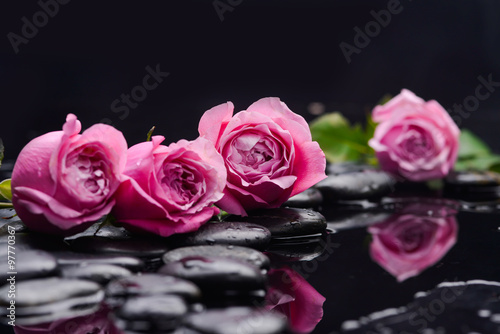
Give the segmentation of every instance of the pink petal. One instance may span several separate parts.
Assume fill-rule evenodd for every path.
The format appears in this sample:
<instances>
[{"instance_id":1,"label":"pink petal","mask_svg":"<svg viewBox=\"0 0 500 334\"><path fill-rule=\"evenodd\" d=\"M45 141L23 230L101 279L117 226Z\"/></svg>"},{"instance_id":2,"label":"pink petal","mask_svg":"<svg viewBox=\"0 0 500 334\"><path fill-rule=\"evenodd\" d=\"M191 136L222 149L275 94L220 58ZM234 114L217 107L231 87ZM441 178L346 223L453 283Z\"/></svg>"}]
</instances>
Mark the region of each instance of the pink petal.
<instances>
[{"instance_id":1,"label":"pink petal","mask_svg":"<svg viewBox=\"0 0 500 334\"><path fill-rule=\"evenodd\" d=\"M234 106L231 102L228 102L214 107L210 109L204 113L200 120L198 129L200 136L204 137L213 143L217 148L219 138L221 134L224 130L226 126L230 121L233 114Z\"/></svg>"}]
</instances>

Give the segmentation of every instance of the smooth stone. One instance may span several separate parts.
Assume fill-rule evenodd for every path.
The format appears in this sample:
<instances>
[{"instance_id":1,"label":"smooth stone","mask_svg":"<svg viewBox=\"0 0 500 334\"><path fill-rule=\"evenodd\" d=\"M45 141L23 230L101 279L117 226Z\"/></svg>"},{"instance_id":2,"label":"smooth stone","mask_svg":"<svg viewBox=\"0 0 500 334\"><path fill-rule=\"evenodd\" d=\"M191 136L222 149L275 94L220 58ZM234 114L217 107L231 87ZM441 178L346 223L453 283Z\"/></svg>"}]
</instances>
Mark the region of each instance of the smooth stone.
<instances>
[{"instance_id":1,"label":"smooth stone","mask_svg":"<svg viewBox=\"0 0 500 334\"><path fill-rule=\"evenodd\" d=\"M343 230L366 227L386 220L395 213L390 212L376 211L370 211L362 212L343 210L338 210L336 211L330 211L331 215L333 218L327 222L328 229L333 232L337 232Z\"/></svg>"},{"instance_id":2,"label":"smooth stone","mask_svg":"<svg viewBox=\"0 0 500 334\"><path fill-rule=\"evenodd\" d=\"M209 222L201 226L197 231L190 233L176 236L176 241L183 246L208 245L231 245L247 247L262 250L268 245L271 239L271 232L265 227L251 223L245 222L236 222L224 221L222 222Z\"/></svg>"},{"instance_id":3,"label":"smooth stone","mask_svg":"<svg viewBox=\"0 0 500 334\"><path fill-rule=\"evenodd\" d=\"M348 173L357 172L361 172L365 170L375 170L374 166L356 163L357 162L343 162L339 163L328 164L325 172L329 175L334 175Z\"/></svg>"},{"instance_id":4,"label":"smooth stone","mask_svg":"<svg viewBox=\"0 0 500 334\"><path fill-rule=\"evenodd\" d=\"M52 278L47 278L16 282L15 287L16 292L15 299L16 325L31 325L49 322L59 319L76 317L97 312L105 294L98 283L76 279ZM3 316L1 317L4 322L8 321L6 314L11 299L8 297L10 285L4 285L0 290L0 308Z\"/></svg>"},{"instance_id":5,"label":"smooth stone","mask_svg":"<svg viewBox=\"0 0 500 334\"><path fill-rule=\"evenodd\" d=\"M133 272L123 267L114 265L106 264L89 264L91 265L69 266L65 266L61 268L60 276L66 278L72 278L88 280L96 282L102 285L104 285L113 280L125 277L131 276Z\"/></svg>"},{"instance_id":6,"label":"smooth stone","mask_svg":"<svg viewBox=\"0 0 500 334\"><path fill-rule=\"evenodd\" d=\"M50 235L31 232L23 232L15 234L15 245L17 251L26 250L42 250L51 252L56 251L61 251L69 249L66 243L65 245L63 238L56 236ZM9 240L12 240L12 238L8 239L10 235L4 235L0 237L0 253L6 252L7 247Z\"/></svg>"},{"instance_id":7,"label":"smooth stone","mask_svg":"<svg viewBox=\"0 0 500 334\"><path fill-rule=\"evenodd\" d=\"M100 237L95 237L85 236L70 241L70 246L73 251L87 253L110 254L115 254L133 256L141 258L159 258L166 252L169 250L166 239L154 237L149 238L141 237L136 237L128 239L119 240Z\"/></svg>"},{"instance_id":8,"label":"smooth stone","mask_svg":"<svg viewBox=\"0 0 500 334\"><path fill-rule=\"evenodd\" d=\"M100 264L116 265L130 270L135 272L141 270L145 267L145 263L140 259L135 257L118 255L93 254L89 254L70 252L56 252L51 254L56 257L57 262L61 266L73 266L77 265L83 266L87 265Z\"/></svg>"},{"instance_id":9,"label":"smooth stone","mask_svg":"<svg viewBox=\"0 0 500 334\"><path fill-rule=\"evenodd\" d=\"M324 199L329 201L348 200L371 199L379 198L390 193L394 190L396 182L394 178L384 171L374 170L363 170L363 171L340 174L330 175L325 179L316 184L315 188L319 189L323 195Z\"/></svg>"},{"instance_id":10,"label":"smooth stone","mask_svg":"<svg viewBox=\"0 0 500 334\"><path fill-rule=\"evenodd\" d=\"M6 223L0 227L0 236L6 236L28 231L28 229L24 223L20 220L14 220Z\"/></svg>"},{"instance_id":11,"label":"smooth stone","mask_svg":"<svg viewBox=\"0 0 500 334\"><path fill-rule=\"evenodd\" d=\"M232 259L226 258L202 256L197 256L193 257L187 257L177 261L166 264L160 268L159 273L178 277L192 281L202 289L204 293L208 290L236 290L241 289L247 291L251 290L262 289L266 281L266 276L261 272L260 268L247 263Z\"/></svg>"},{"instance_id":12,"label":"smooth stone","mask_svg":"<svg viewBox=\"0 0 500 334\"><path fill-rule=\"evenodd\" d=\"M498 173L487 171L465 171L461 172L451 171L445 179L445 185L444 190L446 195L452 197L473 201L482 201L500 198L500 174Z\"/></svg>"},{"instance_id":13,"label":"smooth stone","mask_svg":"<svg viewBox=\"0 0 500 334\"><path fill-rule=\"evenodd\" d=\"M132 237L132 235L129 231L124 228L108 224L102 225L102 221L99 221L91 226L83 232L64 238L68 241L76 239L82 237L86 236L93 237L101 237L111 239L115 239L119 240L128 239Z\"/></svg>"},{"instance_id":14,"label":"smooth stone","mask_svg":"<svg viewBox=\"0 0 500 334\"><path fill-rule=\"evenodd\" d=\"M177 295L189 301L198 300L201 296L201 291L194 283L177 277L148 273L132 276L113 280L107 285L105 290L107 301L112 300L111 304L116 305L118 300L119 301L132 296L161 295Z\"/></svg>"},{"instance_id":15,"label":"smooth stone","mask_svg":"<svg viewBox=\"0 0 500 334\"><path fill-rule=\"evenodd\" d=\"M13 253L8 253L6 252L0 256L0 286L7 283L6 279L12 275L8 272L16 272L15 276L17 281L40 277L44 277L55 274L58 267L57 261L54 256L47 252L38 250L29 250L17 251L14 246ZM8 260L13 260L13 267L11 268L8 262ZM10 259L8 256L13 256Z\"/></svg>"},{"instance_id":16,"label":"smooth stone","mask_svg":"<svg viewBox=\"0 0 500 334\"><path fill-rule=\"evenodd\" d=\"M202 245L200 246L193 246L177 248L165 253L162 258L163 262L167 264L173 262L181 260L188 257L196 257L200 256L219 257L228 258L251 264L262 269L269 269L270 265L270 261L268 257L262 253L251 248L228 245L220 245L206 246Z\"/></svg>"},{"instance_id":17,"label":"smooth stone","mask_svg":"<svg viewBox=\"0 0 500 334\"><path fill-rule=\"evenodd\" d=\"M20 220L18 216L16 215L16 211L12 208L1 208L0 211L0 225L2 225L11 222Z\"/></svg>"},{"instance_id":18,"label":"smooth stone","mask_svg":"<svg viewBox=\"0 0 500 334\"><path fill-rule=\"evenodd\" d=\"M271 260L273 264L281 262L310 261L315 259L324 261L324 259L334 253L335 249L339 248L340 244L333 242L332 238L327 235L321 235L323 236L313 238L296 240L292 240L280 242L273 242L270 247L266 250L266 254Z\"/></svg>"},{"instance_id":19,"label":"smooth stone","mask_svg":"<svg viewBox=\"0 0 500 334\"><path fill-rule=\"evenodd\" d=\"M126 300L124 304L114 311L114 322L117 327L121 329L128 330L146 332L156 332L173 330L181 324L182 318L188 313L188 307L181 297L173 295L161 295L157 296L153 295L151 296L142 296L132 297Z\"/></svg>"},{"instance_id":20,"label":"smooth stone","mask_svg":"<svg viewBox=\"0 0 500 334\"><path fill-rule=\"evenodd\" d=\"M265 309L245 307L231 307L223 309L210 309L204 312L191 314L187 316L184 323L186 327L192 328L202 333L219 334L233 334L237 333L254 334L274 334L285 333L287 326L287 320L285 316Z\"/></svg>"},{"instance_id":21,"label":"smooth stone","mask_svg":"<svg viewBox=\"0 0 500 334\"><path fill-rule=\"evenodd\" d=\"M234 221L246 221L266 227L271 233L273 238L280 237L287 237L306 236L320 234L324 232L327 226L325 218L318 212L311 210L296 208L277 208L275 209L265 209L253 211L246 217L242 217L233 215L227 217L227 220Z\"/></svg>"},{"instance_id":22,"label":"smooth stone","mask_svg":"<svg viewBox=\"0 0 500 334\"><path fill-rule=\"evenodd\" d=\"M287 207L312 208L316 208L323 203L323 197L321 193L318 189L314 188L310 188L288 199L282 206Z\"/></svg>"}]
</instances>

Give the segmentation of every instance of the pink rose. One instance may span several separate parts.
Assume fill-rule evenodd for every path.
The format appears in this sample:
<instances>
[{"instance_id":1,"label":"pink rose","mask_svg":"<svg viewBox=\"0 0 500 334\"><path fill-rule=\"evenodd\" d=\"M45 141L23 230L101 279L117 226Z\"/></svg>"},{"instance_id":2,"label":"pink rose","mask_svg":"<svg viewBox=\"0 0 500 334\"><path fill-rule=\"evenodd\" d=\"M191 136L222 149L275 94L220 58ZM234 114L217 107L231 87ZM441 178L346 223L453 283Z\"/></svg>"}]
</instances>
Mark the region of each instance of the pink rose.
<instances>
[{"instance_id":1,"label":"pink rose","mask_svg":"<svg viewBox=\"0 0 500 334\"><path fill-rule=\"evenodd\" d=\"M292 269L286 266L278 269L271 269L268 274L268 280L270 285L266 297L266 308L269 310L275 310L287 316L291 329L297 333L311 333L323 317L323 304L326 299L313 288L308 282Z\"/></svg>"},{"instance_id":2,"label":"pink rose","mask_svg":"<svg viewBox=\"0 0 500 334\"><path fill-rule=\"evenodd\" d=\"M437 204L416 203L406 207L403 211L390 217L387 221L372 226L367 229L372 235L372 242L370 246L370 252L372 259L397 278L400 282L417 275L428 267L434 264L442 258L456 242L458 228L454 215L455 211L445 206Z\"/></svg>"},{"instance_id":3,"label":"pink rose","mask_svg":"<svg viewBox=\"0 0 500 334\"><path fill-rule=\"evenodd\" d=\"M182 140L169 146L160 145L164 138L163 136L154 136L150 142L144 142L131 147L128 152L128 158L124 173L126 177L117 192L116 203L113 213L117 220L132 229L148 231L163 236L194 231L220 211L211 205L221 199L226 182L226 172L222 158L210 142L201 137L191 142Z\"/></svg>"},{"instance_id":4,"label":"pink rose","mask_svg":"<svg viewBox=\"0 0 500 334\"><path fill-rule=\"evenodd\" d=\"M74 114L69 114L62 130L48 133L34 139L25 146L19 155L13 170L12 181L13 205L20 218L30 229L43 232L69 235L83 230L104 215L108 214L114 204L113 196L121 181L121 173L125 167L127 144L121 132L108 125L97 124L89 128L80 135L81 125Z\"/></svg>"},{"instance_id":5,"label":"pink rose","mask_svg":"<svg viewBox=\"0 0 500 334\"><path fill-rule=\"evenodd\" d=\"M224 210L232 214L246 215L246 210L278 207L290 197L305 190L326 177L325 172L326 161L324 154L317 143L312 141L308 125L302 117L294 113L282 102L277 98L263 98L250 106L246 111L242 111L233 116L233 104L229 102L215 107L205 112L199 123L199 134L210 140L218 151L223 156L228 176L228 180L223 199L216 204Z\"/></svg>"},{"instance_id":6,"label":"pink rose","mask_svg":"<svg viewBox=\"0 0 500 334\"><path fill-rule=\"evenodd\" d=\"M404 88L401 93L385 104L374 108L372 116L374 121L380 123L376 128L373 138L369 141L369 145L375 150L381 168L386 171L412 181L423 181L446 176L453 167L458 153L460 131L446 111L439 103L433 100L426 102Z\"/></svg>"}]
</instances>

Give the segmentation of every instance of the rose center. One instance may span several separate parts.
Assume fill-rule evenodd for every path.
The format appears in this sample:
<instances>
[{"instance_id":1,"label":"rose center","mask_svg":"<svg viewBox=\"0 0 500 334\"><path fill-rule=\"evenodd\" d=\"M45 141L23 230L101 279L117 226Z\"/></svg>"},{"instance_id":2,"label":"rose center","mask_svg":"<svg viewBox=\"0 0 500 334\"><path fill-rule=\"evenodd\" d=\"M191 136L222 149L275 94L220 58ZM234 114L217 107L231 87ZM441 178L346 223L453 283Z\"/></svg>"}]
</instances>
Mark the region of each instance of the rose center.
<instances>
[{"instance_id":1,"label":"rose center","mask_svg":"<svg viewBox=\"0 0 500 334\"><path fill-rule=\"evenodd\" d=\"M106 165L104 157L102 153L94 148L90 147L87 147L78 152L75 152L69 156L66 162L66 166L71 177L71 179L75 180L77 189L98 196L107 196L109 193L109 180L107 177L108 166Z\"/></svg>"},{"instance_id":2,"label":"rose center","mask_svg":"<svg viewBox=\"0 0 500 334\"><path fill-rule=\"evenodd\" d=\"M183 167L177 164L166 164L163 168L163 176L161 179L161 184L164 191L169 194L178 203L188 203L200 193L200 183L198 179L196 171L192 170L186 166Z\"/></svg>"},{"instance_id":3,"label":"rose center","mask_svg":"<svg viewBox=\"0 0 500 334\"><path fill-rule=\"evenodd\" d=\"M238 152L242 158L242 163L253 168L255 168L259 165L272 159L273 157L272 151L262 142L259 142L253 147L249 150L237 149Z\"/></svg>"}]
</instances>

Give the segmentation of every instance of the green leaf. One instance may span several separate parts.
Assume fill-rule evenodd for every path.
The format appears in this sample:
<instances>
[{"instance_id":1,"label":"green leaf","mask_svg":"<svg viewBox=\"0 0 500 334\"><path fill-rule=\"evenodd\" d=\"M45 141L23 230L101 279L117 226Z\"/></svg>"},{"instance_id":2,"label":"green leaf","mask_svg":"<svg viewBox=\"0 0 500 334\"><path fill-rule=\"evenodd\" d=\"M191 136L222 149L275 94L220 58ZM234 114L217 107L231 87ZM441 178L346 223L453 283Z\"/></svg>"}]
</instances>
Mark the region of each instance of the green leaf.
<instances>
[{"instance_id":1,"label":"green leaf","mask_svg":"<svg viewBox=\"0 0 500 334\"><path fill-rule=\"evenodd\" d=\"M4 148L2 139L0 137L0 167L2 162L2 161L4 157Z\"/></svg>"},{"instance_id":2,"label":"green leaf","mask_svg":"<svg viewBox=\"0 0 500 334\"><path fill-rule=\"evenodd\" d=\"M474 157L467 159L459 159L455 164L454 169L458 171L469 170L478 170L483 171L488 170L492 170L492 168L499 168L500 162L500 155L491 154L489 155Z\"/></svg>"},{"instance_id":3,"label":"green leaf","mask_svg":"<svg viewBox=\"0 0 500 334\"><path fill-rule=\"evenodd\" d=\"M480 138L473 134L470 130L462 129L459 139L460 143L458 155L458 159L468 159L474 157L491 155L491 151L485 142L483 142Z\"/></svg>"},{"instance_id":4,"label":"green leaf","mask_svg":"<svg viewBox=\"0 0 500 334\"><path fill-rule=\"evenodd\" d=\"M11 179L6 179L0 182L0 199L5 199L9 201L12 201L11 182Z\"/></svg>"},{"instance_id":5,"label":"green leaf","mask_svg":"<svg viewBox=\"0 0 500 334\"><path fill-rule=\"evenodd\" d=\"M147 140L145 141L151 141L151 139L154 129L155 131L155 126L153 126L149 131L147 134Z\"/></svg>"},{"instance_id":6,"label":"green leaf","mask_svg":"<svg viewBox=\"0 0 500 334\"><path fill-rule=\"evenodd\" d=\"M328 161L332 163L347 161L357 161L362 160L364 156L371 153L370 148L367 144L367 139L366 134L358 123L352 127L347 119L342 116L339 112L335 112L326 114L313 121L310 125L313 140L317 141L324 152Z\"/></svg>"}]
</instances>

